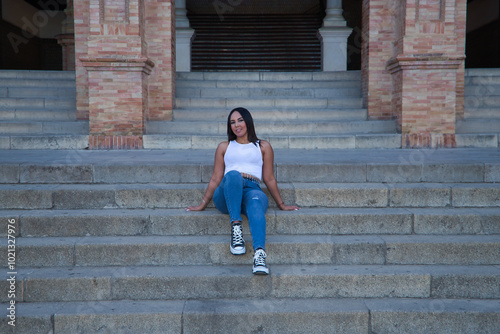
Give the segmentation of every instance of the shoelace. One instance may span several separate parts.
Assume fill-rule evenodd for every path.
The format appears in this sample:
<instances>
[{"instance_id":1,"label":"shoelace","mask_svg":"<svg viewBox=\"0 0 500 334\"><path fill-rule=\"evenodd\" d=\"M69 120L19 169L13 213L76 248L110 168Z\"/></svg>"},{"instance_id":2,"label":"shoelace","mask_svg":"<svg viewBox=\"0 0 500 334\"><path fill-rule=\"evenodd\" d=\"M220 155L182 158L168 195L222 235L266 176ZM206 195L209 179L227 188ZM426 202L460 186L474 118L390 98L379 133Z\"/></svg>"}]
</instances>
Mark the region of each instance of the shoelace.
<instances>
[{"instance_id":1,"label":"shoelace","mask_svg":"<svg viewBox=\"0 0 500 334\"><path fill-rule=\"evenodd\" d=\"M239 225L233 225L233 245L239 245L243 244L244 241L242 231L242 227Z\"/></svg>"},{"instance_id":2,"label":"shoelace","mask_svg":"<svg viewBox=\"0 0 500 334\"><path fill-rule=\"evenodd\" d=\"M256 267L257 266L266 266L265 259L267 256L265 252L262 250L260 249L256 251L254 259Z\"/></svg>"}]
</instances>

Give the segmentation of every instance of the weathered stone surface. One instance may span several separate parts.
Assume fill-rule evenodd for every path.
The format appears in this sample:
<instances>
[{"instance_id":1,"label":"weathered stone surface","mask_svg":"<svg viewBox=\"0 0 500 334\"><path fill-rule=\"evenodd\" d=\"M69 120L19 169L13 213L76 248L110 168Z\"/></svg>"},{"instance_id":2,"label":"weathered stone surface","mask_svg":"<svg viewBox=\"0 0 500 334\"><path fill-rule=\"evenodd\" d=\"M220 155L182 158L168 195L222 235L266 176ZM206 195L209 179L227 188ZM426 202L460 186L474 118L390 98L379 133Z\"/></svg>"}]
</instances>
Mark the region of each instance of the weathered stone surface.
<instances>
[{"instance_id":1,"label":"weathered stone surface","mask_svg":"<svg viewBox=\"0 0 500 334\"><path fill-rule=\"evenodd\" d=\"M446 300L439 299L427 300L423 299L393 300L369 300L365 303L370 310L372 331L376 333L386 333L390 334L403 333L427 334L428 333L459 334L478 333L495 333L500 325L500 303L496 301L458 300Z\"/></svg>"},{"instance_id":2,"label":"weathered stone surface","mask_svg":"<svg viewBox=\"0 0 500 334\"><path fill-rule=\"evenodd\" d=\"M390 207L446 207L451 205L451 188L445 184L444 185L436 184L427 184L424 183L420 184L394 184L389 186L390 198Z\"/></svg>"},{"instance_id":3,"label":"weathered stone surface","mask_svg":"<svg viewBox=\"0 0 500 334\"><path fill-rule=\"evenodd\" d=\"M423 166L422 181L427 182L484 182L484 164L427 164Z\"/></svg>"},{"instance_id":4,"label":"weathered stone surface","mask_svg":"<svg viewBox=\"0 0 500 334\"><path fill-rule=\"evenodd\" d=\"M294 183L296 198L296 202L299 206L312 207L316 206L321 207L368 207L372 208L379 207L387 207L387 202L388 190L386 186L377 184L340 184L338 183L326 184Z\"/></svg>"},{"instance_id":5,"label":"weathered stone surface","mask_svg":"<svg viewBox=\"0 0 500 334\"><path fill-rule=\"evenodd\" d=\"M414 231L418 234L434 234L438 235L457 234L480 234L483 230L483 226L482 222L485 218L481 214L481 213L473 209L446 209L440 208L438 209L412 209L414 216Z\"/></svg>"},{"instance_id":6,"label":"weathered stone surface","mask_svg":"<svg viewBox=\"0 0 500 334\"><path fill-rule=\"evenodd\" d=\"M367 164L367 182L419 182L422 180L422 165L397 163L399 164Z\"/></svg>"},{"instance_id":7,"label":"weathered stone surface","mask_svg":"<svg viewBox=\"0 0 500 334\"><path fill-rule=\"evenodd\" d=\"M0 186L0 209L48 209L52 208L52 194L50 190L49 191L36 187L27 187L6 185L4 186Z\"/></svg>"},{"instance_id":8,"label":"weathered stone surface","mask_svg":"<svg viewBox=\"0 0 500 334\"><path fill-rule=\"evenodd\" d=\"M218 301L214 300L187 301L184 316L184 333L201 334L207 333L208 328L217 333L226 332L229 327L234 331L239 332L292 333L344 333L357 334L366 333L368 329L368 313L361 301L344 301L341 306L336 300L263 300L253 299L243 303L239 300Z\"/></svg>"},{"instance_id":9,"label":"weathered stone surface","mask_svg":"<svg viewBox=\"0 0 500 334\"><path fill-rule=\"evenodd\" d=\"M494 184L477 184L457 185L452 188L453 206L458 207L500 207L500 185L492 183Z\"/></svg>"},{"instance_id":10,"label":"weathered stone surface","mask_svg":"<svg viewBox=\"0 0 500 334\"><path fill-rule=\"evenodd\" d=\"M20 183L58 183L62 184L67 183L93 183L93 174L92 167L88 165L21 165L20 176Z\"/></svg>"},{"instance_id":11,"label":"weathered stone surface","mask_svg":"<svg viewBox=\"0 0 500 334\"><path fill-rule=\"evenodd\" d=\"M20 166L18 165L0 165L0 183L19 183L20 179L20 175L19 169L20 171ZM0 145L0 149L2 149L1 144Z\"/></svg>"},{"instance_id":12,"label":"weathered stone surface","mask_svg":"<svg viewBox=\"0 0 500 334\"><path fill-rule=\"evenodd\" d=\"M58 333L94 333L98 332L115 333L166 333L177 334L182 332L182 314L184 301L151 301L147 302L135 301L123 301L118 305L113 302L107 302L88 302L77 305L71 304L67 307L57 312L54 317L54 330Z\"/></svg>"},{"instance_id":13,"label":"weathered stone surface","mask_svg":"<svg viewBox=\"0 0 500 334\"><path fill-rule=\"evenodd\" d=\"M387 264L436 264L459 265L491 265L500 263L500 259L498 255L498 248L500 245L500 236L445 236L442 235L438 236L384 236L387 246Z\"/></svg>"},{"instance_id":14,"label":"weathered stone surface","mask_svg":"<svg viewBox=\"0 0 500 334\"><path fill-rule=\"evenodd\" d=\"M312 164L310 165L298 164L296 165L279 165L277 168L277 173L279 181L284 182L322 182L343 182L347 183L352 182L366 182L366 165L356 165L344 164L340 165L320 164Z\"/></svg>"}]
</instances>

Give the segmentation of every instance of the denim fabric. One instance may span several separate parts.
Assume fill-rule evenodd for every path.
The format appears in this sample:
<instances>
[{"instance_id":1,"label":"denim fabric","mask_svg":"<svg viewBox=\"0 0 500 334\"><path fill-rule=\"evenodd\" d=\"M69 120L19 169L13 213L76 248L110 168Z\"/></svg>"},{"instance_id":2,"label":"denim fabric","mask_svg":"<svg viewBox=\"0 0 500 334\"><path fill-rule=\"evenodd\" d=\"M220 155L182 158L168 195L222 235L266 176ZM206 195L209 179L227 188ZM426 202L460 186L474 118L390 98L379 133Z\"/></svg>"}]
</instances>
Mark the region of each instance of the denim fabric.
<instances>
[{"instance_id":1,"label":"denim fabric","mask_svg":"<svg viewBox=\"0 0 500 334\"><path fill-rule=\"evenodd\" d=\"M265 214L269 205L268 198L262 190L257 182L244 178L238 171L231 171L226 174L218 187L214 193L213 200L216 207L219 211L225 214L229 214L231 222L238 221L242 221L241 214L247 215L252 236L254 249L261 248L265 250L266 226Z\"/></svg>"}]
</instances>

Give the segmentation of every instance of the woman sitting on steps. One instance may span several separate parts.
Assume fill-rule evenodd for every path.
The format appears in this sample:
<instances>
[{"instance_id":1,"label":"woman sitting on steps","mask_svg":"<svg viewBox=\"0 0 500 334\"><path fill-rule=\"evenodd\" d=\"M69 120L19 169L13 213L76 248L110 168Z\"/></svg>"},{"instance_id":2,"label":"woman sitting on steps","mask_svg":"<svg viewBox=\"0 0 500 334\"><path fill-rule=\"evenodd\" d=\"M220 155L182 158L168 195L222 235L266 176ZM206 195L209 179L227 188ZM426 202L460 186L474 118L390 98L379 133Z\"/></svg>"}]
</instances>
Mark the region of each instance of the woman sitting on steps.
<instances>
[{"instance_id":1,"label":"woman sitting on steps","mask_svg":"<svg viewBox=\"0 0 500 334\"><path fill-rule=\"evenodd\" d=\"M205 209L212 198L217 209L224 214L229 214L232 228L230 250L233 255L241 255L246 253L245 242L243 238L241 213L245 214L248 219L253 241L254 254L253 265L253 273L266 275L270 272L265 262L266 257L265 248L266 226L265 213L268 207L268 199L260 187L260 179L264 182L271 195L281 210L299 210L299 206L285 205L281 197L273 171L274 159L274 152L269 142L257 139L252 116L246 108L235 108L230 112L227 122L228 141L223 142L218 145L215 155L214 170L201 204L187 208L188 211L200 211Z\"/></svg>"}]
</instances>

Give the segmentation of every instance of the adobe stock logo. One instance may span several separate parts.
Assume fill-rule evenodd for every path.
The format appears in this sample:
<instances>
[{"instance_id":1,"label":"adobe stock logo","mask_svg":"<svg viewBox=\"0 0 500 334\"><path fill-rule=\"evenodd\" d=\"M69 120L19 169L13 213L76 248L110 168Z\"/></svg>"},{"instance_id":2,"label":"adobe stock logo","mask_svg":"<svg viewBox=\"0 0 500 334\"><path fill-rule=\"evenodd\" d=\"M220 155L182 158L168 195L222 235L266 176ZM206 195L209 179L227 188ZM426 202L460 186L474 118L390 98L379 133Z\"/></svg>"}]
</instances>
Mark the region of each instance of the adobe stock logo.
<instances>
[{"instance_id":1,"label":"adobe stock logo","mask_svg":"<svg viewBox=\"0 0 500 334\"><path fill-rule=\"evenodd\" d=\"M215 0L212 4L217 13L220 20L220 21L224 21L224 14L234 11L235 7L239 6L243 1L244 0L229 0L223 1L219 0Z\"/></svg>"},{"instance_id":2,"label":"adobe stock logo","mask_svg":"<svg viewBox=\"0 0 500 334\"><path fill-rule=\"evenodd\" d=\"M21 36L11 31L7 36L7 37L15 53L19 53L21 45L26 44L35 36L39 33L40 29L46 26L49 22L49 18L54 18L62 8L65 0L50 0L45 2L41 0L39 0L38 5L44 10L40 10L34 13L31 19L24 17L20 18L23 24Z\"/></svg>"}]
</instances>

